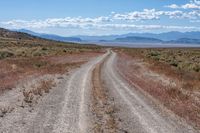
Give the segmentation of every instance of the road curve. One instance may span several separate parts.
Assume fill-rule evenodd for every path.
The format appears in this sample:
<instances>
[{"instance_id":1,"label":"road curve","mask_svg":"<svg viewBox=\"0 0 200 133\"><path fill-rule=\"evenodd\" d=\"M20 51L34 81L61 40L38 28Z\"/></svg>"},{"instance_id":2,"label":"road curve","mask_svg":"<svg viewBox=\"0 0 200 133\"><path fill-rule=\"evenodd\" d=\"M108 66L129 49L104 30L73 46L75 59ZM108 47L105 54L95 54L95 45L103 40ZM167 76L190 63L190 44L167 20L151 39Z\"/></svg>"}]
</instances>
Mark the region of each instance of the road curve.
<instances>
[{"instance_id":1,"label":"road curve","mask_svg":"<svg viewBox=\"0 0 200 133\"><path fill-rule=\"evenodd\" d=\"M159 109L154 106L152 102L139 91L126 82L120 75L115 65L117 56L115 52L108 50L105 54L93 59L79 68L70 72L70 74L65 76L61 83L39 102L37 106L30 110L25 108L25 109L16 110L11 116L7 116L5 121L0 123L0 132L3 133L91 133L95 132L94 129L93 121L96 120L102 125L109 129L103 130L99 130L108 133L112 132L127 133L195 133L198 132L184 122L170 115L162 113ZM98 92L99 91L105 91L96 96L97 101L94 102L97 110L95 118L93 120L95 113L91 111L92 91ZM111 122L115 123L113 127L106 124ZM107 101L103 101L105 96ZM116 128L113 130L108 128ZM104 87L98 90L99 87ZM93 74L94 71L97 74ZM97 86L94 86L95 82ZM100 113L98 109L101 109ZM97 82L96 80L101 80ZM93 76L96 75L96 78ZM97 115L100 114L100 117Z\"/></svg>"},{"instance_id":2,"label":"road curve","mask_svg":"<svg viewBox=\"0 0 200 133\"><path fill-rule=\"evenodd\" d=\"M84 65L72 74L68 79L63 87L59 96L58 97L59 100L55 103L55 106L50 106L56 110L57 110L57 114L52 117L48 115L51 114L52 109L45 108L47 112L44 115L44 111L42 108L41 112L42 115L37 115L38 119L33 123L35 123L33 127L30 132L45 132L66 133L87 133L89 129L87 123L88 123L87 118L88 111L87 109L89 93L91 80L91 75L92 71L96 65L98 63L102 61L108 54L108 51L107 53L91 61ZM49 100L53 98L54 97L50 97L47 101L49 104ZM47 125L48 125L47 129L45 129L46 124ZM44 106L41 107L43 108ZM56 107L59 106L58 108ZM41 120L42 117L42 122ZM51 119L53 120L48 120ZM54 121L53 123L51 122Z\"/></svg>"},{"instance_id":3,"label":"road curve","mask_svg":"<svg viewBox=\"0 0 200 133\"><path fill-rule=\"evenodd\" d=\"M89 113L88 109L90 93L91 84L92 72L94 68L99 62L103 61L105 57L110 53L108 52L98 57L94 58L87 63L65 75L64 77L58 86L50 91L50 93L43 98L36 106L28 108L21 108L17 109L11 114L6 117L4 122L0 122L0 133L88 133L89 129L88 127L90 122L89 117Z\"/></svg>"},{"instance_id":4,"label":"road curve","mask_svg":"<svg viewBox=\"0 0 200 133\"><path fill-rule=\"evenodd\" d=\"M116 53L112 52L111 55L104 65L103 67L102 74L102 79L105 83L115 101L115 104L119 110L117 113L118 117L120 118L119 131L134 133L192 133L196 132L194 129L182 121L178 120L178 119L163 113L157 108L152 105L153 104L150 99L146 98L141 92L134 88L125 81L119 74L115 65L117 56Z\"/></svg>"}]
</instances>

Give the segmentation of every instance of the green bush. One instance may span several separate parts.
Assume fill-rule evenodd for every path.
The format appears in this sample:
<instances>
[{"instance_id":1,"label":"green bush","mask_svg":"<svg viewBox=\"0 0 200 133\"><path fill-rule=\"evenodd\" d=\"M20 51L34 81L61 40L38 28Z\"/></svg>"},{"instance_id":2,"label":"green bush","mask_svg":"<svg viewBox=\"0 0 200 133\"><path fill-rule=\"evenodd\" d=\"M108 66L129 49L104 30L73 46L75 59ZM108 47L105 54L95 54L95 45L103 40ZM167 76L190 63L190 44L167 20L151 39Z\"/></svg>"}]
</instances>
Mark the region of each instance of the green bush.
<instances>
[{"instance_id":1,"label":"green bush","mask_svg":"<svg viewBox=\"0 0 200 133\"><path fill-rule=\"evenodd\" d=\"M2 59L14 56L14 54L10 52L6 51L0 51L0 59Z\"/></svg>"}]
</instances>

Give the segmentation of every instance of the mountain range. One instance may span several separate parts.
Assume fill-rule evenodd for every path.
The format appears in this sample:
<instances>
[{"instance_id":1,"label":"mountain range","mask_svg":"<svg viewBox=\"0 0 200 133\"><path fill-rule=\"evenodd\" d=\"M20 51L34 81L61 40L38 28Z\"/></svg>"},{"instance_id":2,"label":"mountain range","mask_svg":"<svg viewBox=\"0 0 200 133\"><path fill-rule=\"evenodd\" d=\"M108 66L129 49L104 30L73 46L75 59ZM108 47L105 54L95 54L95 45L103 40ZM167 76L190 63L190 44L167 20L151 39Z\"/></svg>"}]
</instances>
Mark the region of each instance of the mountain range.
<instances>
[{"instance_id":1,"label":"mountain range","mask_svg":"<svg viewBox=\"0 0 200 133\"><path fill-rule=\"evenodd\" d=\"M38 33L28 30L24 29L21 29L16 31L26 33L42 38L49 39L58 41L71 42L90 43L116 43L114 42L123 43L148 43L164 43L183 44L200 44L200 32L196 31L190 32L179 32L175 31L163 33L156 34L154 33L131 33L119 35L115 35L99 36L83 36L81 35L77 36L65 37L57 35L52 34L48 34Z\"/></svg>"},{"instance_id":2,"label":"mountain range","mask_svg":"<svg viewBox=\"0 0 200 133\"><path fill-rule=\"evenodd\" d=\"M57 35L51 34L37 33L29 30L23 29L19 29L21 30L16 30L16 31L29 34L32 35L42 38L47 39L58 41L69 42L81 42L82 40L80 38L76 37L65 37Z\"/></svg>"},{"instance_id":3,"label":"mountain range","mask_svg":"<svg viewBox=\"0 0 200 133\"><path fill-rule=\"evenodd\" d=\"M2 28L0 28L0 37L3 38L8 38L23 39L33 39L38 38L36 36L26 33L22 32L18 32L9 30Z\"/></svg>"}]
</instances>

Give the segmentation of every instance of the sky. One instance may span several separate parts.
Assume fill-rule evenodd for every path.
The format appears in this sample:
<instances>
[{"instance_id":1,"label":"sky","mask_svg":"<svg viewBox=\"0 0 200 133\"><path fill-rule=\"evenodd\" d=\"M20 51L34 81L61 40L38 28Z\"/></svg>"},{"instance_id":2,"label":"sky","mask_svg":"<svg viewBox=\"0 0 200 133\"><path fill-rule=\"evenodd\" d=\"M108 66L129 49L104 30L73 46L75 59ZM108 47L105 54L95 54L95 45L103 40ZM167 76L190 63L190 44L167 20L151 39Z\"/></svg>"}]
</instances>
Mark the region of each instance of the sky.
<instances>
[{"instance_id":1,"label":"sky","mask_svg":"<svg viewBox=\"0 0 200 133\"><path fill-rule=\"evenodd\" d=\"M42 33L55 34L64 36L85 35L103 35L133 33L137 32L141 33L146 32L157 33L173 31L187 32L188 31L200 31L200 0L0 0L0 27L11 29L26 29Z\"/></svg>"}]
</instances>

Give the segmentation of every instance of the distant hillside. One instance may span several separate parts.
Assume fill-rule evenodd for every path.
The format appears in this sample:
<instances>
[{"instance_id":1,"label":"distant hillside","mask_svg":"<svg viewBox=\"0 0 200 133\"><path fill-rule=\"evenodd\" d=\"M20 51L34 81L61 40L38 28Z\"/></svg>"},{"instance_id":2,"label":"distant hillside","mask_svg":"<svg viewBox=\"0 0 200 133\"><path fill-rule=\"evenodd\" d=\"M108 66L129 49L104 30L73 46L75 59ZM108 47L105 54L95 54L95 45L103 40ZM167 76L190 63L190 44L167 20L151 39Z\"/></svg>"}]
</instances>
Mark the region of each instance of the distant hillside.
<instances>
[{"instance_id":1,"label":"distant hillside","mask_svg":"<svg viewBox=\"0 0 200 133\"><path fill-rule=\"evenodd\" d=\"M200 32L196 31L190 32L183 32L171 31L173 32L157 33L159 34L151 33L131 33L119 35L115 35L99 36L74 36L77 37L83 40L88 41L100 41L101 43L102 39L104 41L109 41L114 40L118 38L123 38L131 36L140 37L149 38L153 38L165 41L177 40L181 38L185 38L200 39Z\"/></svg>"},{"instance_id":2,"label":"distant hillside","mask_svg":"<svg viewBox=\"0 0 200 133\"><path fill-rule=\"evenodd\" d=\"M76 37L64 37L56 35L50 34L37 33L29 30L23 29L22 29L18 30L18 31L30 34L36 36L46 39L55 40L56 41L71 42L81 42L82 40L80 38Z\"/></svg>"},{"instance_id":3,"label":"distant hillside","mask_svg":"<svg viewBox=\"0 0 200 133\"><path fill-rule=\"evenodd\" d=\"M152 38L139 37L133 36L135 37L130 36L129 37L121 38L117 38L113 41L121 42L125 42L140 43L162 43L163 41L158 39Z\"/></svg>"},{"instance_id":4,"label":"distant hillside","mask_svg":"<svg viewBox=\"0 0 200 133\"><path fill-rule=\"evenodd\" d=\"M73 37L63 37L55 35L46 34L42 34L38 36L42 38L49 39L58 41L69 42L79 42L83 41L79 38Z\"/></svg>"},{"instance_id":5,"label":"distant hillside","mask_svg":"<svg viewBox=\"0 0 200 133\"><path fill-rule=\"evenodd\" d=\"M150 33L131 33L119 35L98 36L79 36L67 37L63 37L58 35L48 34L37 33L29 30L23 29L17 30L18 32L25 32L20 34L22 34L27 33L32 35L35 36L46 39L54 40L56 41L71 42L94 43L117 43L166 43L171 44L169 43L180 44L200 44L200 32L185 32L185 33L173 31L171 32L162 33L158 34Z\"/></svg>"},{"instance_id":6,"label":"distant hillside","mask_svg":"<svg viewBox=\"0 0 200 133\"><path fill-rule=\"evenodd\" d=\"M161 33L157 34L151 33L131 33L123 35L124 36L134 36L143 37L154 38L159 39L165 41L177 40L181 38L189 38L196 39L200 39L200 32L192 31L194 32L181 32L173 31L171 32Z\"/></svg>"},{"instance_id":7,"label":"distant hillside","mask_svg":"<svg viewBox=\"0 0 200 133\"><path fill-rule=\"evenodd\" d=\"M23 39L34 39L37 37L28 34L26 33L18 32L5 29L1 28L0 29L0 37L7 38Z\"/></svg>"},{"instance_id":8,"label":"distant hillside","mask_svg":"<svg viewBox=\"0 0 200 133\"><path fill-rule=\"evenodd\" d=\"M187 44L200 44L200 39L196 39L186 38L181 38L179 39L170 41L167 43L174 43Z\"/></svg>"}]
</instances>

